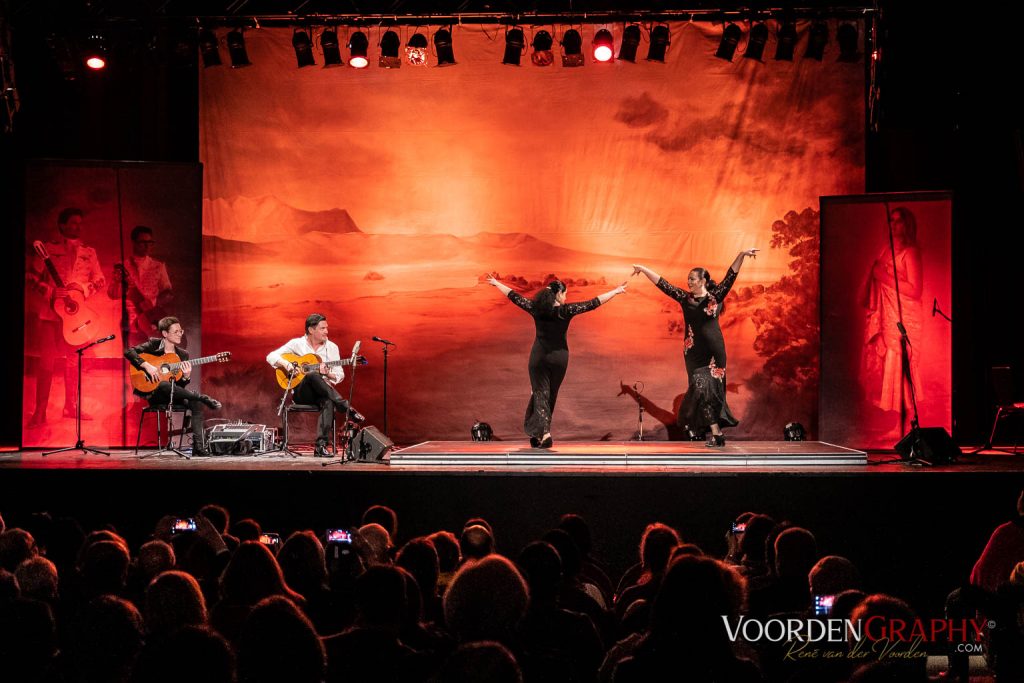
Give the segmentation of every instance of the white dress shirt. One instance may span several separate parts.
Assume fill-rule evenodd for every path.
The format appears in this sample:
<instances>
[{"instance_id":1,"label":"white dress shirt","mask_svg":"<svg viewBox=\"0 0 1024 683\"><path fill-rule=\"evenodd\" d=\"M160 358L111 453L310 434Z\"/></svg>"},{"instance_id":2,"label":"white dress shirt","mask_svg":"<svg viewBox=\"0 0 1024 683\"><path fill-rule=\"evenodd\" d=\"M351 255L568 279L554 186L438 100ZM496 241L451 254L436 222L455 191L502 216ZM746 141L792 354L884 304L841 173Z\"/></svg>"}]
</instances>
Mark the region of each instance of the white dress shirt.
<instances>
[{"instance_id":1,"label":"white dress shirt","mask_svg":"<svg viewBox=\"0 0 1024 683\"><path fill-rule=\"evenodd\" d=\"M340 360L340 353L339 348L334 342L328 341L316 348L312 346L306 336L301 336L290 340L280 348L268 354L266 360L272 367L278 367L284 353L290 353L300 356L315 353L324 362ZM344 372L342 366L338 365L330 368L325 378L329 382L336 385L344 379Z\"/></svg>"}]
</instances>

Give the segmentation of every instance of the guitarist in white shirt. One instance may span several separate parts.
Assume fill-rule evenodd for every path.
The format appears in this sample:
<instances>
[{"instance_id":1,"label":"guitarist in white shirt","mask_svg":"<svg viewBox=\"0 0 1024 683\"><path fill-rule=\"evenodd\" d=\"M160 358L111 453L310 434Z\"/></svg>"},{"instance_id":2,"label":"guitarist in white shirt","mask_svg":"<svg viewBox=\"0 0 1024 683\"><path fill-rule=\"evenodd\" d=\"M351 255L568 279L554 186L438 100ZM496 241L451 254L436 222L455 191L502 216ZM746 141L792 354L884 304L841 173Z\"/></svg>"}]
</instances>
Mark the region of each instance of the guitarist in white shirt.
<instances>
[{"instance_id":1,"label":"guitarist in white shirt","mask_svg":"<svg viewBox=\"0 0 1024 683\"><path fill-rule=\"evenodd\" d=\"M62 289L56 286L42 259L37 256L32 259L27 268L26 277L28 287L45 298L46 302L39 305L37 325L39 359L36 365L35 407L28 427L37 427L45 424L54 367L57 358L64 356L64 373L65 395L63 414L64 418L75 418L77 403L77 372L73 346L64 339L61 321L52 308L52 302L66 297L69 290L77 290L86 300L104 287L105 281L96 250L83 244L80 237L85 212L77 208L69 207L60 211L58 218L59 239L45 243L50 258L64 285ZM83 420L92 420L91 416L84 411L81 416Z\"/></svg>"},{"instance_id":2,"label":"guitarist in white shirt","mask_svg":"<svg viewBox=\"0 0 1024 683\"><path fill-rule=\"evenodd\" d=\"M176 346L181 343L184 330L176 317L165 317L158 322L157 328L162 337L151 339L127 350L124 355L127 360L136 368L144 371L154 379L159 378L159 371L157 367L141 359L140 354L148 354L158 356L170 353L175 354L184 362L181 364L182 378L176 381L174 391L174 404L187 404L190 410L193 435L193 455L200 456L209 455L204 446L204 406L216 410L221 408L220 402L205 394L199 394L188 389L192 367L188 362L189 354L184 348ZM170 398L170 382L164 379L151 393L133 392L148 400L150 406L167 404Z\"/></svg>"},{"instance_id":3,"label":"guitarist in white shirt","mask_svg":"<svg viewBox=\"0 0 1024 683\"><path fill-rule=\"evenodd\" d=\"M308 373L294 390L293 397L295 403L320 406L315 457L330 457L327 449L335 410L347 415L354 422L361 423L366 419L351 407L339 394L335 388L344 378L344 372L340 364L328 367L325 363L341 360L338 346L329 340L329 330L326 316L313 312L305 321L306 335L289 340L286 344L267 355L267 362L273 367L282 369L289 373L298 372L294 364L281 356L286 353L302 356L315 353L321 360L320 372Z\"/></svg>"}]
</instances>

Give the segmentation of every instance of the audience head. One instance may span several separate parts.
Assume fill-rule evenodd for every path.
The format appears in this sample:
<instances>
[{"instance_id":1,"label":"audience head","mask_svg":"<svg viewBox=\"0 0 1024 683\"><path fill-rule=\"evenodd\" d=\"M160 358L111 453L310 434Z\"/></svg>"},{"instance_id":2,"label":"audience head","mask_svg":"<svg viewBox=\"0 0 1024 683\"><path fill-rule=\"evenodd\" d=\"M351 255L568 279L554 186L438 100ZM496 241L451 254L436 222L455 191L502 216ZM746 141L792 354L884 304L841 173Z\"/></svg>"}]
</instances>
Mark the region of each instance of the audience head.
<instances>
[{"instance_id":1,"label":"audience head","mask_svg":"<svg viewBox=\"0 0 1024 683\"><path fill-rule=\"evenodd\" d=\"M859 589L861 585L860 574L852 562L841 556L831 555L822 558L816 562L808 574L808 579L811 595L836 595L850 589Z\"/></svg>"},{"instance_id":2,"label":"audience head","mask_svg":"<svg viewBox=\"0 0 1024 683\"><path fill-rule=\"evenodd\" d=\"M57 598L59 585L57 569L53 562L42 556L35 556L21 563L15 573L22 597L35 599L50 603L54 602Z\"/></svg>"},{"instance_id":3,"label":"audience head","mask_svg":"<svg viewBox=\"0 0 1024 683\"><path fill-rule=\"evenodd\" d=\"M143 620L137 609L129 601L110 595L103 595L93 599L83 608L74 627L71 641L72 665L82 680L93 681L126 681L143 644Z\"/></svg>"},{"instance_id":4,"label":"audience head","mask_svg":"<svg viewBox=\"0 0 1024 683\"><path fill-rule=\"evenodd\" d=\"M555 529L547 532L543 535L542 540L552 545L559 555L563 581L572 581L577 577L582 567L582 557L579 549L568 533L560 529Z\"/></svg>"},{"instance_id":5,"label":"audience head","mask_svg":"<svg viewBox=\"0 0 1024 683\"><path fill-rule=\"evenodd\" d=\"M169 543L159 540L152 540L145 543L140 547L136 560L136 567L146 583L161 573L173 569L176 564L176 558L173 547Z\"/></svg>"},{"instance_id":6,"label":"audience head","mask_svg":"<svg viewBox=\"0 0 1024 683\"><path fill-rule=\"evenodd\" d=\"M197 513L209 520L218 533L222 535L226 534L228 530L230 521L230 515L226 507L215 504L209 504L202 506Z\"/></svg>"},{"instance_id":7,"label":"audience head","mask_svg":"<svg viewBox=\"0 0 1024 683\"><path fill-rule=\"evenodd\" d=\"M58 654L57 630L52 611L47 603L29 598L13 597L0 603L0 677L13 681L37 681L50 680L45 676Z\"/></svg>"},{"instance_id":8,"label":"audience head","mask_svg":"<svg viewBox=\"0 0 1024 683\"><path fill-rule=\"evenodd\" d=\"M201 626L207 623L207 609L201 589L195 578L184 572L171 570L158 575L146 588L144 599L144 619L146 631L149 636L159 638L166 637L185 626Z\"/></svg>"},{"instance_id":9,"label":"audience head","mask_svg":"<svg viewBox=\"0 0 1024 683\"><path fill-rule=\"evenodd\" d=\"M37 554L37 551L34 538L29 532L19 528L12 528L0 533L0 568L13 573L21 563Z\"/></svg>"},{"instance_id":10,"label":"audience head","mask_svg":"<svg viewBox=\"0 0 1024 683\"><path fill-rule=\"evenodd\" d=\"M367 569L355 582L355 598L357 613L357 624L362 627L385 631L396 634L400 631L407 610L406 581L401 570L393 566L385 565L375 565Z\"/></svg>"},{"instance_id":11,"label":"audience head","mask_svg":"<svg viewBox=\"0 0 1024 683\"><path fill-rule=\"evenodd\" d=\"M672 552L681 542L678 534L673 528L661 523L651 523L644 529L640 544L640 560L645 571L653 573L660 573L665 569Z\"/></svg>"},{"instance_id":12,"label":"audience head","mask_svg":"<svg viewBox=\"0 0 1024 683\"><path fill-rule=\"evenodd\" d=\"M390 563L389 551L392 545L390 536L388 532L382 525L375 523L370 523L358 528L359 534L368 547L370 555L368 558L371 564L386 564Z\"/></svg>"},{"instance_id":13,"label":"audience head","mask_svg":"<svg viewBox=\"0 0 1024 683\"><path fill-rule=\"evenodd\" d=\"M388 533L389 538L393 541L397 537L398 525L398 520L396 512L389 507L382 505L373 505L364 512L361 519L361 526L365 526L369 524L378 524L384 528Z\"/></svg>"},{"instance_id":14,"label":"audience head","mask_svg":"<svg viewBox=\"0 0 1024 683\"><path fill-rule=\"evenodd\" d=\"M494 640L509 644L526 611L528 602L528 591L524 579L512 563L504 557L492 554L478 561L464 564L453 579L444 597L444 613L446 622L452 635L461 643L479 640Z\"/></svg>"},{"instance_id":15,"label":"audience head","mask_svg":"<svg viewBox=\"0 0 1024 683\"><path fill-rule=\"evenodd\" d=\"M232 534L241 542L251 541L258 542L262 532L261 527L257 521L250 518L239 520L232 528Z\"/></svg>"},{"instance_id":16,"label":"audience head","mask_svg":"<svg viewBox=\"0 0 1024 683\"><path fill-rule=\"evenodd\" d=\"M237 648L238 677L240 681L275 683L282 681L301 683L319 683L323 680L326 669L326 660L324 648L311 622L291 601L281 596L272 596L260 601L253 609L243 625Z\"/></svg>"},{"instance_id":17,"label":"audience head","mask_svg":"<svg viewBox=\"0 0 1024 683\"><path fill-rule=\"evenodd\" d=\"M439 531L428 536L428 540L432 543L438 556L439 570L442 574L449 574L453 572L457 569L461 559L459 544L458 540L452 532L446 531Z\"/></svg>"},{"instance_id":18,"label":"audience head","mask_svg":"<svg viewBox=\"0 0 1024 683\"><path fill-rule=\"evenodd\" d=\"M281 547L276 558L288 585L309 598L308 593L318 591L327 585L327 571L325 549L315 534L309 530L292 533Z\"/></svg>"},{"instance_id":19,"label":"audience head","mask_svg":"<svg viewBox=\"0 0 1024 683\"><path fill-rule=\"evenodd\" d=\"M117 595L123 592L126 585L130 563L130 557L126 546L114 540L101 540L93 543L85 549L81 559L80 572L85 594L89 597L104 595Z\"/></svg>"},{"instance_id":20,"label":"audience head","mask_svg":"<svg viewBox=\"0 0 1024 683\"><path fill-rule=\"evenodd\" d=\"M704 554L703 550L695 544L691 543L683 543L674 548L669 561L670 563L681 557L688 556L703 556Z\"/></svg>"},{"instance_id":21,"label":"audience head","mask_svg":"<svg viewBox=\"0 0 1024 683\"><path fill-rule=\"evenodd\" d=\"M518 557L518 565L528 586L531 603L550 603L555 601L559 593L562 580L562 565L559 553L553 545L544 541L536 541L526 546Z\"/></svg>"},{"instance_id":22,"label":"audience head","mask_svg":"<svg viewBox=\"0 0 1024 683\"><path fill-rule=\"evenodd\" d=\"M0 568L0 601L12 600L21 596L20 588L15 574L5 569Z\"/></svg>"},{"instance_id":23,"label":"audience head","mask_svg":"<svg viewBox=\"0 0 1024 683\"><path fill-rule=\"evenodd\" d=\"M490 536L492 544L496 549L497 546L495 533L491 524L485 519L481 517L475 517L467 520L463 526L463 530L471 526L481 526L486 529Z\"/></svg>"},{"instance_id":24,"label":"audience head","mask_svg":"<svg viewBox=\"0 0 1024 683\"><path fill-rule=\"evenodd\" d=\"M776 523L769 515L746 513L750 515L745 521L746 527L739 539L739 550L744 561L748 564L759 564L766 561L766 553L765 546L768 538Z\"/></svg>"},{"instance_id":25,"label":"audience head","mask_svg":"<svg viewBox=\"0 0 1024 683\"><path fill-rule=\"evenodd\" d=\"M685 556L673 562L666 573L652 607L651 620L651 634L659 639L676 641L689 646L713 644L720 646L728 642L723 622L723 615L732 619L738 616L744 604L746 585L742 576L732 567L721 561L707 557Z\"/></svg>"},{"instance_id":26,"label":"audience head","mask_svg":"<svg viewBox=\"0 0 1024 683\"><path fill-rule=\"evenodd\" d=\"M415 579L422 595L424 602L435 598L437 594L437 584L440 571L438 554L433 545L427 538L422 537L411 540L402 547L396 557L395 564L409 572Z\"/></svg>"},{"instance_id":27,"label":"audience head","mask_svg":"<svg viewBox=\"0 0 1024 683\"><path fill-rule=\"evenodd\" d=\"M144 672L144 679L152 683L235 683L235 660L233 652L227 640L211 628L203 626L185 626L166 638L146 643L146 651L152 653L151 671Z\"/></svg>"},{"instance_id":28,"label":"audience head","mask_svg":"<svg viewBox=\"0 0 1024 683\"><path fill-rule=\"evenodd\" d=\"M776 572L779 577L806 578L818 558L815 538L811 532L801 527L790 527L781 533L775 540L775 564Z\"/></svg>"},{"instance_id":29,"label":"audience head","mask_svg":"<svg viewBox=\"0 0 1024 683\"><path fill-rule=\"evenodd\" d=\"M279 565L270 550L263 544L253 541L246 541L241 544L226 566L221 578L221 597L225 603L252 606L264 598L274 595L282 595L297 602L302 602L302 598L287 585Z\"/></svg>"},{"instance_id":30,"label":"audience head","mask_svg":"<svg viewBox=\"0 0 1024 683\"><path fill-rule=\"evenodd\" d=\"M464 561L480 559L489 555L494 552L494 543L492 534L487 527L479 524L468 525L463 530L459 542L460 553Z\"/></svg>"}]
</instances>

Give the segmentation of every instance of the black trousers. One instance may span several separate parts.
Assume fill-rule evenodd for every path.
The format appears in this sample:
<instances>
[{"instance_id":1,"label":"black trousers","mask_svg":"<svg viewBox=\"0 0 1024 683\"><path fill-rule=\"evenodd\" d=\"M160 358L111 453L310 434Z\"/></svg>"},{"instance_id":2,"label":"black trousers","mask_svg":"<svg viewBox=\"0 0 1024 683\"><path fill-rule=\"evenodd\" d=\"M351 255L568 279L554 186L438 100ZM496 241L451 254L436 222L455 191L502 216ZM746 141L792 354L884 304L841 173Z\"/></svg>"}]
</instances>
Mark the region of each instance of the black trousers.
<instances>
[{"instance_id":1,"label":"black trousers","mask_svg":"<svg viewBox=\"0 0 1024 683\"><path fill-rule=\"evenodd\" d=\"M293 397L295 403L307 405L316 405L321 409L319 410L317 443L327 443L331 438L331 430L333 422L333 414L336 409L346 415L350 404L340 396L334 387L327 382L323 376L318 373L312 373L307 375L298 387L294 390Z\"/></svg>"},{"instance_id":2,"label":"black trousers","mask_svg":"<svg viewBox=\"0 0 1024 683\"><path fill-rule=\"evenodd\" d=\"M199 399L200 395L186 388L174 386L174 405L187 405L191 413L191 424L193 436L193 448L204 448L204 410L205 404ZM166 405L170 398L170 381L162 381L153 392L146 397L150 406L161 405Z\"/></svg>"},{"instance_id":3,"label":"black trousers","mask_svg":"<svg viewBox=\"0 0 1024 683\"><path fill-rule=\"evenodd\" d=\"M529 372L532 392L530 401L527 407L524 422L524 430L528 436L540 439L550 431L551 422L560 386L565 377L568 361L568 349L558 349L547 351L539 344L535 344L531 352L529 363Z\"/></svg>"}]
</instances>

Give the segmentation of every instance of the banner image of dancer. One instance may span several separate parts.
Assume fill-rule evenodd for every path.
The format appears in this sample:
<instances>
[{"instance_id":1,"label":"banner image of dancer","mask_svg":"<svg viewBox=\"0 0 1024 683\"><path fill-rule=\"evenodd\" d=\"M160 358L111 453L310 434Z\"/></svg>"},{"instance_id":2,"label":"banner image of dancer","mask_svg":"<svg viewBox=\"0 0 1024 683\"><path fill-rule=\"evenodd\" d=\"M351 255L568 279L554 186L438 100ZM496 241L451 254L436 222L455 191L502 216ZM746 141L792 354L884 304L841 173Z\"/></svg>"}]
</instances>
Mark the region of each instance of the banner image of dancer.
<instances>
[{"instance_id":1,"label":"banner image of dancer","mask_svg":"<svg viewBox=\"0 0 1024 683\"><path fill-rule=\"evenodd\" d=\"M952 386L951 233L952 199L942 192L822 198L822 248L821 253L822 342L821 439L862 448L891 448L911 428L915 399L921 426L952 428ZM907 332L905 350L900 325Z\"/></svg>"},{"instance_id":2,"label":"banner image of dancer","mask_svg":"<svg viewBox=\"0 0 1024 683\"><path fill-rule=\"evenodd\" d=\"M196 165L95 162L34 162L27 170L26 222L25 353L23 446L46 447L74 444L77 411L81 409L83 438L92 444L108 446L134 445L140 405L128 387L124 349L156 335L159 318L176 314L185 324L188 343L197 349L200 342L200 266L199 213L200 171ZM78 350L112 334L114 338L85 350L82 354L82 392L78 393ZM144 444L155 423L143 433Z\"/></svg>"}]
</instances>

